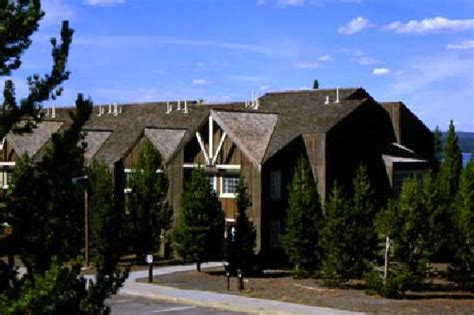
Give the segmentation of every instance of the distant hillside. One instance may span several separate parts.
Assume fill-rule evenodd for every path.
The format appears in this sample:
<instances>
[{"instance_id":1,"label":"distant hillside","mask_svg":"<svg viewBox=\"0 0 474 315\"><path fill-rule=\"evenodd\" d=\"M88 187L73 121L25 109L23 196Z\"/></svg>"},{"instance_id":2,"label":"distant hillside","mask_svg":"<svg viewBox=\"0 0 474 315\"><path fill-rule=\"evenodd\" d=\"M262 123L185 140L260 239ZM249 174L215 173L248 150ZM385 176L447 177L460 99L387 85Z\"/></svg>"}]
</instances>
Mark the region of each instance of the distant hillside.
<instances>
[{"instance_id":1,"label":"distant hillside","mask_svg":"<svg viewBox=\"0 0 474 315\"><path fill-rule=\"evenodd\" d=\"M464 152L469 153L474 151L474 132L456 132L457 135L459 140L458 143L462 152ZM444 131L442 135L443 137L443 141L446 135Z\"/></svg>"}]
</instances>

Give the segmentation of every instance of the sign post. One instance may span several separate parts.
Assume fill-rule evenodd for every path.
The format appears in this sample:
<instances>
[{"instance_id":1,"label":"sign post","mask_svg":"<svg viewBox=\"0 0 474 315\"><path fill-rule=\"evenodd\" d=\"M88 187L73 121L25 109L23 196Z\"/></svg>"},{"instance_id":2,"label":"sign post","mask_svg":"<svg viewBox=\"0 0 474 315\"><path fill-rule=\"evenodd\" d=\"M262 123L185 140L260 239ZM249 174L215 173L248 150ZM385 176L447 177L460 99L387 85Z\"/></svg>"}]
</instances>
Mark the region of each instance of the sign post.
<instances>
[{"instance_id":1,"label":"sign post","mask_svg":"<svg viewBox=\"0 0 474 315\"><path fill-rule=\"evenodd\" d=\"M148 283L152 283L153 281L153 255L149 254L147 255L146 256L146 261L149 265L148 279Z\"/></svg>"}]
</instances>

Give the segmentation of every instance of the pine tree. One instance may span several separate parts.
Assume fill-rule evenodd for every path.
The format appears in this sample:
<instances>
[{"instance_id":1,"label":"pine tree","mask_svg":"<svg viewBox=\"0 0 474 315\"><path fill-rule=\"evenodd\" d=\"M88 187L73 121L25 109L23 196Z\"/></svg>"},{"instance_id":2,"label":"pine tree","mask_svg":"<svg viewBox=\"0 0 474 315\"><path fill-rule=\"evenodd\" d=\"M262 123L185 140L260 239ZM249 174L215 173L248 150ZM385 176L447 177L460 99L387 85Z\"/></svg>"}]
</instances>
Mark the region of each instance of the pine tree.
<instances>
[{"instance_id":1,"label":"pine tree","mask_svg":"<svg viewBox=\"0 0 474 315\"><path fill-rule=\"evenodd\" d=\"M59 262L76 257L83 245L83 227L82 223L84 219L82 188L72 183L72 178L83 173L84 158L83 160L84 146L77 146L82 137L81 129L88 118L92 109L92 103L79 95L76 104L76 110L72 117L72 123L69 128L60 133L53 134L50 145L46 148L44 157L36 164L26 156L19 159L14 170L12 189L9 196L7 209L9 221L14 231L12 238L16 242L20 256L28 270L29 274L42 273L49 268L52 256L57 256Z\"/></svg>"},{"instance_id":2,"label":"pine tree","mask_svg":"<svg viewBox=\"0 0 474 315\"><path fill-rule=\"evenodd\" d=\"M162 167L160 155L149 141L145 141L142 145L137 161L136 165L133 167L129 186L131 190L127 197L127 207L130 214L130 232L129 236L133 248L138 258L150 253L159 247L161 237L163 232L169 228L171 217L171 211L167 201L167 181L166 174L159 169Z\"/></svg>"},{"instance_id":3,"label":"pine tree","mask_svg":"<svg viewBox=\"0 0 474 315\"><path fill-rule=\"evenodd\" d=\"M321 271L328 285L338 285L350 278L350 272L353 265L353 258L350 254L352 250L352 243L351 238L353 234L353 225L351 221L351 214L350 203L343 194L341 188L335 184L332 189L324 208L324 225L320 233L320 243L324 257L321 264Z\"/></svg>"},{"instance_id":4,"label":"pine tree","mask_svg":"<svg viewBox=\"0 0 474 315\"><path fill-rule=\"evenodd\" d=\"M114 196L113 178L106 164L102 162L93 162L89 167L87 171L88 177L89 213L90 230L90 243L92 259L95 263L97 270L106 275L112 274L123 250L122 246L124 225L124 216L123 209L117 206Z\"/></svg>"},{"instance_id":5,"label":"pine tree","mask_svg":"<svg viewBox=\"0 0 474 315\"><path fill-rule=\"evenodd\" d=\"M453 202L454 199L458 190L459 180L462 167L462 157L458 142L458 138L455 132L455 128L452 120L451 119L449 126L444 145L443 152L443 160L440 167L440 186L447 202Z\"/></svg>"},{"instance_id":6,"label":"pine tree","mask_svg":"<svg viewBox=\"0 0 474 315\"><path fill-rule=\"evenodd\" d=\"M200 267L201 263L220 256L223 244L224 228L224 216L219 204L216 193L211 189L209 181L203 169L201 167L192 170L191 177L185 186L185 190L181 198L181 211L179 219L179 223L173 234L175 244L175 248L180 255L187 261L196 263L197 271L200 271Z\"/></svg>"},{"instance_id":7,"label":"pine tree","mask_svg":"<svg viewBox=\"0 0 474 315\"><path fill-rule=\"evenodd\" d=\"M229 264L230 270L236 271L235 270L240 269L247 274L252 272L255 263L254 260L254 250L256 238L255 228L248 218L247 211L251 205L250 197L248 193L248 189L245 183L245 178L241 175L236 191L236 197L235 201L237 209L237 214L235 227L235 231L233 235L228 235L226 241L226 258Z\"/></svg>"},{"instance_id":8,"label":"pine tree","mask_svg":"<svg viewBox=\"0 0 474 315\"><path fill-rule=\"evenodd\" d=\"M313 274L318 269L321 257L321 255L318 243L319 237L319 230L322 225L322 213L320 201L316 188L311 169L307 158L301 157L297 162L291 184L289 186L289 206L285 226L285 232L282 238L283 249L294 267L295 275L299 277L305 277Z\"/></svg>"},{"instance_id":9,"label":"pine tree","mask_svg":"<svg viewBox=\"0 0 474 315\"><path fill-rule=\"evenodd\" d=\"M459 192L457 196L454 219L455 225L455 234L456 238L454 260L453 265L457 281L474 285L474 232L473 228L474 224L474 155L471 155L471 158L461 173Z\"/></svg>"},{"instance_id":10,"label":"pine tree","mask_svg":"<svg viewBox=\"0 0 474 315\"><path fill-rule=\"evenodd\" d=\"M434 131L433 136L434 134L434 155L436 159L436 161L441 161L442 159L442 134L438 126L437 126Z\"/></svg>"},{"instance_id":11,"label":"pine tree","mask_svg":"<svg viewBox=\"0 0 474 315\"><path fill-rule=\"evenodd\" d=\"M365 165L360 165L356 172L356 176L353 180L353 195L351 207L352 215L352 222L354 234L351 238L352 248L353 265L350 272L353 277L360 277L363 272L371 269L371 263L375 258L375 252L377 248L377 235L374 226L374 221L376 213L376 209L374 192L369 179Z\"/></svg>"},{"instance_id":12,"label":"pine tree","mask_svg":"<svg viewBox=\"0 0 474 315\"><path fill-rule=\"evenodd\" d=\"M425 207L423 203L423 199L421 186L419 180L415 178L410 178L404 181L397 205L398 214L401 219L400 228L399 232L394 236L395 246L394 245L396 259L402 263L408 266L410 274L421 279L424 275L425 268L429 252L428 236L429 226L427 220L427 215Z\"/></svg>"}]
</instances>

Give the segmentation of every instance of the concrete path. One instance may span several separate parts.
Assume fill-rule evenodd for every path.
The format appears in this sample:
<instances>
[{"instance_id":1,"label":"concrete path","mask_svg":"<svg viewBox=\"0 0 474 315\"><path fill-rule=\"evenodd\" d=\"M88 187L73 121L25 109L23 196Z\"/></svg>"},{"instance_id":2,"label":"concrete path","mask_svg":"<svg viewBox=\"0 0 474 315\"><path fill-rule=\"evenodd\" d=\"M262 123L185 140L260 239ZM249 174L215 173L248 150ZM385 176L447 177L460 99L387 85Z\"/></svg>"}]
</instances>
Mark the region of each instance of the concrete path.
<instances>
[{"instance_id":1,"label":"concrete path","mask_svg":"<svg viewBox=\"0 0 474 315\"><path fill-rule=\"evenodd\" d=\"M333 314L337 315L350 314L362 314L359 313L321 307L307 306L299 304L282 302L271 300L260 299L205 291L187 290L152 284L142 283L135 282L139 278L146 278L148 275L148 271L139 271L131 273L120 292L120 293L135 296L139 296L167 301L222 309L231 311L258 314ZM154 268L153 276L176 272L195 270L195 265L183 265L177 266ZM222 263L209 263L202 265L202 268L211 267L222 266Z\"/></svg>"}]
</instances>

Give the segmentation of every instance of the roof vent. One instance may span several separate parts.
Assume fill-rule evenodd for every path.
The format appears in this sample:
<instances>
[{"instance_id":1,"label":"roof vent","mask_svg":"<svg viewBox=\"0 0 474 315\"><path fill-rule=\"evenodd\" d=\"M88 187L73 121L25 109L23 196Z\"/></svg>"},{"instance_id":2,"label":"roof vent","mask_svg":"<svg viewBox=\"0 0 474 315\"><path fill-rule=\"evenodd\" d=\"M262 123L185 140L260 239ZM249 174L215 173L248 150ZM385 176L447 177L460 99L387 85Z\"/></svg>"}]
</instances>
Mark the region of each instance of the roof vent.
<instances>
[{"instance_id":1,"label":"roof vent","mask_svg":"<svg viewBox=\"0 0 474 315\"><path fill-rule=\"evenodd\" d=\"M187 114L188 112L188 108L187 101L185 98L184 103L184 113Z\"/></svg>"},{"instance_id":2,"label":"roof vent","mask_svg":"<svg viewBox=\"0 0 474 315\"><path fill-rule=\"evenodd\" d=\"M49 115L49 107L47 107L46 110L45 116L48 117Z\"/></svg>"},{"instance_id":3,"label":"roof vent","mask_svg":"<svg viewBox=\"0 0 474 315\"><path fill-rule=\"evenodd\" d=\"M335 103L339 103L339 87L336 87L336 98Z\"/></svg>"},{"instance_id":4,"label":"roof vent","mask_svg":"<svg viewBox=\"0 0 474 315\"><path fill-rule=\"evenodd\" d=\"M172 112L172 106L168 100L167 103L167 109L166 114L168 114Z\"/></svg>"},{"instance_id":5,"label":"roof vent","mask_svg":"<svg viewBox=\"0 0 474 315\"><path fill-rule=\"evenodd\" d=\"M177 104L177 110L180 111L181 109L181 101L182 100L178 99Z\"/></svg>"},{"instance_id":6,"label":"roof vent","mask_svg":"<svg viewBox=\"0 0 474 315\"><path fill-rule=\"evenodd\" d=\"M53 104L52 109L51 118L56 118L56 110Z\"/></svg>"},{"instance_id":7,"label":"roof vent","mask_svg":"<svg viewBox=\"0 0 474 315\"><path fill-rule=\"evenodd\" d=\"M111 102L108 106L108 114L112 114L112 105Z\"/></svg>"},{"instance_id":8,"label":"roof vent","mask_svg":"<svg viewBox=\"0 0 474 315\"><path fill-rule=\"evenodd\" d=\"M329 102L329 97L327 94L326 97L324 104L327 104L325 105L329 104L330 100Z\"/></svg>"},{"instance_id":9,"label":"roof vent","mask_svg":"<svg viewBox=\"0 0 474 315\"><path fill-rule=\"evenodd\" d=\"M117 103L113 103L112 106L113 104L113 114L114 116L118 116L119 112L118 111L118 107Z\"/></svg>"}]
</instances>

